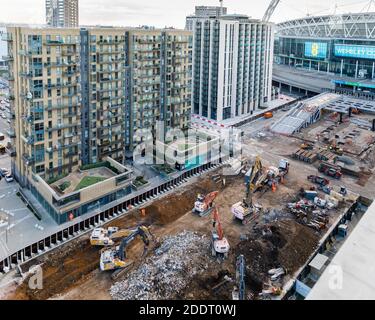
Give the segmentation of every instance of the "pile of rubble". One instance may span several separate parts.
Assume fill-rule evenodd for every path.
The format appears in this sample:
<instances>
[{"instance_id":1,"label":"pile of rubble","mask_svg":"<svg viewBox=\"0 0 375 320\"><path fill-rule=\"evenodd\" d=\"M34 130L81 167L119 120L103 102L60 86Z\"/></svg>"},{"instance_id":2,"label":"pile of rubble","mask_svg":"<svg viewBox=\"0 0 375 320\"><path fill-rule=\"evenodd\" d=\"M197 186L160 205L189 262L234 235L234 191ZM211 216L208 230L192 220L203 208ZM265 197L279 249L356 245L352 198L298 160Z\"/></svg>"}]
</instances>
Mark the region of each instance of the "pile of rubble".
<instances>
[{"instance_id":1,"label":"pile of rubble","mask_svg":"<svg viewBox=\"0 0 375 320\"><path fill-rule=\"evenodd\" d=\"M140 267L129 274L125 280L116 283L111 287L110 292L113 299L118 300L150 300L171 299L181 292L189 283L194 276L202 272L208 268L210 261L210 257L209 252L210 242L208 238L197 233L188 231L183 232L173 236L168 236L164 238L161 245L152 256L148 258Z\"/></svg>"}]
</instances>

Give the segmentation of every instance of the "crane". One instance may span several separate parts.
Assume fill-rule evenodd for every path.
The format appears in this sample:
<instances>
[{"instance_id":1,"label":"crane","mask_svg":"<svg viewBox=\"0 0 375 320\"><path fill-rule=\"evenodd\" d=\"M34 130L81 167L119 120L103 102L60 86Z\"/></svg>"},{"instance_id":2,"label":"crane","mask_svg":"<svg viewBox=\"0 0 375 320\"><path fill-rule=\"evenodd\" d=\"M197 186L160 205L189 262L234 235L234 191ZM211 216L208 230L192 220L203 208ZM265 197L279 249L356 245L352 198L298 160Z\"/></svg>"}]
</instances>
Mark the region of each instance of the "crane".
<instances>
[{"instance_id":1,"label":"crane","mask_svg":"<svg viewBox=\"0 0 375 320\"><path fill-rule=\"evenodd\" d=\"M215 256L221 258L226 258L228 255L230 247L228 240L224 237L224 234L221 223L218 209L215 207L213 211L213 222L212 241L211 246L212 252L212 256Z\"/></svg>"},{"instance_id":2,"label":"crane","mask_svg":"<svg viewBox=\"0 0 375 320\"><path fill-rule=\"evenodd\" d=\"M267 10L264 15L262 21L267 22L269 22L276 8L280 2L280 0L272 0L270 4L267 9Z\"/></svg>"}]
</instances>

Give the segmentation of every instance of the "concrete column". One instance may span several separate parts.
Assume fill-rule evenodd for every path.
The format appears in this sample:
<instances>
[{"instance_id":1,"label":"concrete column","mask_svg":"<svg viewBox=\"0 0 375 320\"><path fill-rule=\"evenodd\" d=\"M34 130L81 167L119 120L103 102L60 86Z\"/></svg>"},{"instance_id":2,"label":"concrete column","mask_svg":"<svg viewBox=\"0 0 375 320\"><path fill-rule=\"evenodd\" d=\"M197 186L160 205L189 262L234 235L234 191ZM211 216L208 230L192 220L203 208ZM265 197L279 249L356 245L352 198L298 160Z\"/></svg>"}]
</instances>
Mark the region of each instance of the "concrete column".
<instances>
[{"instance_id":1,"label":"concrete column","mask_svg":"<svg viewBox=\"0 0 375 320\"><path fill-rule=\"evenodd\" d=\"M343 67L344 61L345 60L341 59L341 66L340 75L342 78L343 74Z\"/></svg>"},{"instance_id":2,"label":"concrete column","mask_svg":"<svg viewBox=\"0 0 375 320\"><path fill-rule=\"evenodd\" d=\"M320 62L318 62L318 72L320 72Z\"/></svg>"},{"instance_id":3,"label":"concrete column","mask_svg":"<svg viewBox=\"0 0 375 320\"><path fill-rule=\"evenodd\" d=\"M374 79L375 71L375 62L373 62L372 69L372 79Z\"/></svg>"},{"instance_id":4,"label":"concrete column","mask_svg":"<svg viewBox=\"0 0 375 320\"><path fill-rule=\"evenodd\" d=\"M356 80L358 77L358 68L359 64L357 59L356 61L356 67L355 76Z\"/></svg>"}]
</instances>

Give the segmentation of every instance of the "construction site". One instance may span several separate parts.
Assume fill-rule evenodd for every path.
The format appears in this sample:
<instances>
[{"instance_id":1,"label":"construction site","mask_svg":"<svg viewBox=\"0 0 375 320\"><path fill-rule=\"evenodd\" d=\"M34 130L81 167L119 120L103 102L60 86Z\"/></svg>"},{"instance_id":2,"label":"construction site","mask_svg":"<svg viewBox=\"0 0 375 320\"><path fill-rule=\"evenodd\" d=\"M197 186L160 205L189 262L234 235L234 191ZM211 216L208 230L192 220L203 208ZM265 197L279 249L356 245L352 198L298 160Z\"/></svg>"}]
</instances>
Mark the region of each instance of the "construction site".
<instances>
[{"instance_id":1,"label":"construction site","mask_svg":"<svg viewBox=\"0 0 375 320\"><path fill-rule=\"evenodd\" d=\"M375 180L373 175L375 163L374 149L375 135L371 113L354 107L345 113L330 109L335 100L338 104L341 97L336 95L315 98L293 105L287 113L281 110L274 113L273 117L261 118L240 128L244 133L242 140L241 170L237 174L225 175L222 167L200 176L191 179L185 184L130 211L124 215L44 254L26 262L19 268L18 277L2 294L1 299L113 299L117 300L142 299L237 299L243 300L282 299L290 295L291 284L321 248L323 239L332 238L332 230L345 228L342 218L355 204L356 212L364 215L374 196ZM43 290L33 290L28 287L29 268L38 264L43 269Z\"/></svg>"}]
</instances>

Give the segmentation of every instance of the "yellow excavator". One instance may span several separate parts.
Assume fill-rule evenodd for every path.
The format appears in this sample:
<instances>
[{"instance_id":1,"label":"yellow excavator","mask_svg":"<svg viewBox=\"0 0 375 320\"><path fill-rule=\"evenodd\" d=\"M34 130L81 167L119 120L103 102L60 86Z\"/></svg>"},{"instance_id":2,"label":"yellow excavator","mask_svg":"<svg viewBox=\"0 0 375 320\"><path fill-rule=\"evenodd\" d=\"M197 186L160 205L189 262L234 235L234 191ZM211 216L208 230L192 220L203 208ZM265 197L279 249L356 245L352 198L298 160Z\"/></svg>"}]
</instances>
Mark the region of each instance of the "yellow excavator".
<instances>
[{"instance_id":1,"label":"yellow excavator","mask_svg":"<svg viewBox=\"0 0 375 320\"><path fill-rule=\"evenodd\" d=\"M103 228L99 227L101 228L95 228L92 232L90 238L90 244L94 246L113 246L116 240L129 236L134 230L125 229L121 230L117 227L113 227Z\"/></svg>"},{"instance_id":2,"label":"yellow excavator","mask_svg":"<svg viewBox=\"0 0 375 320\"><path fill-rule=\"evenodd\" d=\"M257 156L254 164L251 171L250 177L246 183L246 196L242 201L237 203L232 206L231 210L235 218L241 220L243 224L247 224L260 213L261 207L253 204L252 197L252 193L256 191L260 186L265 177L263 167L260 156Z\"/></svg>"},{"instance_id":3,"label":"yellow excavator","mask_svg":"<svg viewBox=\"0 0 375 320\"><path fill-rule=\"evenodd\" d=\"M107 248L102 249L100 259L100 270L105 271L116 270L112 275L112 279L116 279L129 269L133 265L134 261L127 259L126 252L126 247L139 236L144 243L144 251L142 256L146 255L151 241L156 241L155 237L152 234L148 228L144 226L139 226L139 227L131 231L130 234L122 239L120 245L118 246Z\"/></svg>"}]
</instances>

